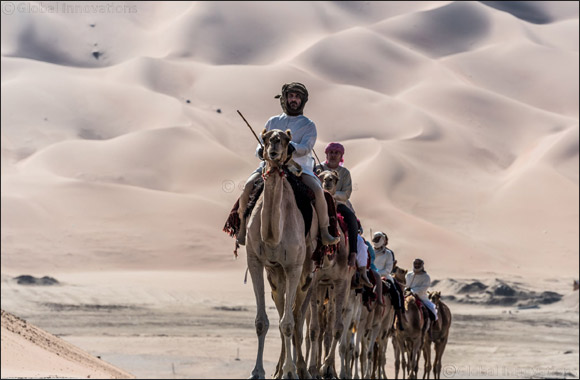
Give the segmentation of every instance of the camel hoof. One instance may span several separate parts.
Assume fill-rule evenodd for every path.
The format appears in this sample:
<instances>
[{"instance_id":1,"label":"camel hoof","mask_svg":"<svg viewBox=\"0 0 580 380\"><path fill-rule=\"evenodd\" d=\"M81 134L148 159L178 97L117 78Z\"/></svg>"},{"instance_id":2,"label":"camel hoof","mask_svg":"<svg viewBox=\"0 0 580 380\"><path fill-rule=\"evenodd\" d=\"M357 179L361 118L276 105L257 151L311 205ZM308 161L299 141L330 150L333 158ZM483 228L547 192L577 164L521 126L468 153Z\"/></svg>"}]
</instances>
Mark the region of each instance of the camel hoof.
<instances>
[{"instance_id":1,"label":"camel hoof","mask_svg":"<svg viewBox=\"0 0 580 380\"><path fill-rule=\"evenodd\" d=\"M313 276L314 275L310 274L306 277L304 285L301 288L301 289L304 293L309 288L311 283L312 283Z\"/></svg>"},{"instance_id":2,"label":"camel hoof","mask_svg":"<svg viewBox=\"0 0 580 380\"><path fill-rule=\"evenodd\" d=\"M323 369L324 377L324 379L335 379L336 377L333 373L332 369L330 366L325 369Z\"/></svg>"},{"instance_id":3,"label":"camel hoof","mask_svg":"<svg viewBox=\"0 0 580 380\"><path fill-rule=\"evenodd\" d=\"M265 377L265 372L262 373L254 371L248 379L264 379Z\"/></svg>"}]
</instances>

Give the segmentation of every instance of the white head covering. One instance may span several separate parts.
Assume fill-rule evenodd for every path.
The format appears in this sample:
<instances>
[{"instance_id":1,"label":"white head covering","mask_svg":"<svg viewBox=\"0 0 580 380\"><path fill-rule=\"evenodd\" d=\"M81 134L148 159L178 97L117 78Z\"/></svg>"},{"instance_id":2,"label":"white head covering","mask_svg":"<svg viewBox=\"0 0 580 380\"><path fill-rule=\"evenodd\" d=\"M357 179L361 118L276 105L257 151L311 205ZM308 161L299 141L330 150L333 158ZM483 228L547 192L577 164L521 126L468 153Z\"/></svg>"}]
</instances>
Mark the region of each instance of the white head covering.
<instances>
[{"instance_id":1,"label":"white head covering","mask_svg":"<svg viewBox=\"0 0 580 380\"><path fill-rule=\"evenodd\" d=\"M378 231L373 234L372 243L373 241L373 247L376 251L377 250L385 246L387 242L387 236L384 232Z\"/></svg>"}]
</instances>

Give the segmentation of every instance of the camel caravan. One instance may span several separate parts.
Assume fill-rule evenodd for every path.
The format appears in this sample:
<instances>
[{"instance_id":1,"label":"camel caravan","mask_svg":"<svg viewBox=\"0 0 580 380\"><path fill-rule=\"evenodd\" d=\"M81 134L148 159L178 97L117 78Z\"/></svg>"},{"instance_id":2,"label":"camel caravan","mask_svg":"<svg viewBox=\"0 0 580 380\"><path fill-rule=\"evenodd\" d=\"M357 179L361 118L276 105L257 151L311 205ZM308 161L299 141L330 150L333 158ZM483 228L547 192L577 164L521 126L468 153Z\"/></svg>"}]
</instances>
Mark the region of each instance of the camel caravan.
<instances>
[{"instance_id":1,"label":"camel caravan","mask_svg":"<svg viewBox=\"0 0 580 380\"><path fill-rule=\"evenodd\" d=\"M279 359L272 378L386 378L386 351L390 339L394 350L396 379L401 368L404 377L417 378L421 352L424 358L424 378L440 377L442 356L448 339L451 322L450 310L441 299L441 292L427 292L431 282L420 258L413 261L413 271L398 268L393 252L387 248L388 238L382 231L372 234L372 243L363 238L363 228L349 200L352 189L350 173L343 165L344 147L338 143L330 143L326 149L326 162L315 165L312 155L316 134L315 124L302 114L309 93L303 84L294 82L282 86L282 94L277 96L284 112L269 119L258 139L256 154L261 160L260 166L249 177L225 224L224 231L236 238L235 256L240 246L246 246L248 270L251 276L257 307L255 325L258 342L256 362L249 378L263 379L266 375L263 363L265 338L269 328L265 299L265 273L278 314L281 345ZM435 347L434 359L431 363L431 344Z\"/></svg>"}]
</instances>

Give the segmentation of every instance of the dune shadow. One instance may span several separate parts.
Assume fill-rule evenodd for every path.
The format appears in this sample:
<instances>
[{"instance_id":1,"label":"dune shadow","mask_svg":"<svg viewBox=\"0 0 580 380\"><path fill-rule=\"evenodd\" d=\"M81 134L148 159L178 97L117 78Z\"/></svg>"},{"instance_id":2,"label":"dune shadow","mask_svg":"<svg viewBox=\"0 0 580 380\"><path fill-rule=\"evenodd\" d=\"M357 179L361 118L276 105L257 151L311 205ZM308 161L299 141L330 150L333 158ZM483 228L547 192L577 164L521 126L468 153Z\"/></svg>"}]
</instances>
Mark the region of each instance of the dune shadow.
<instances>
[{"instance_id":1,"label":"dune shadow","mask_svg":"<svg viewBox=\"0 0 580 380\"><path fill-rule=\"evenodd\" d=\"M551 22L554 20L530 1L481 1L481 3L493 8L499 10L509 13L515 17L528 22L536 24L546 24Z\"/></svg>"}]
</instances>

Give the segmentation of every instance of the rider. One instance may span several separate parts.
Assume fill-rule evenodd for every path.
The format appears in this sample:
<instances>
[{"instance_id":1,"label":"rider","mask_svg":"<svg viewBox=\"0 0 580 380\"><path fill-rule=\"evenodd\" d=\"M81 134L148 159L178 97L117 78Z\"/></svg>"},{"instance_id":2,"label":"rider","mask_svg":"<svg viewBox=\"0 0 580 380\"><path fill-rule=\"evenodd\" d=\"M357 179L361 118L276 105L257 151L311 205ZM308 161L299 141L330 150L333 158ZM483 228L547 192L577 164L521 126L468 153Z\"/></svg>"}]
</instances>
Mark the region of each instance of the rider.
<instances>
[{"instance_id":1,"label":"rider","mask_svg":"<svg viewBox=\"0 0 580 380\"><path fill-rule=\"evenodd\" d=\"M283 113L270 118L265 125L266 130L278 129L285 130L290 129L292 140L288 147L289 151L295 162L302 166L302 181L315 193L315 206L318 217L322 245L336 245L341 238L332 236L328 231L329 219L326 200L320 182L313 171L314 161L311 153L316 141L317 135L316 127L313 121L303 115L303 110L308 98L308 91L303 84L296 82L282 85L281 95L276 96L280 101ZM237 243L245 246L246 232L246 221L243 216L246 209L251 191L256 180L261 176L265 163L262 161L259 167L251 174L246 183L239 201L238 213L240 217L240 229L237 235ZM258 145L256 152L259 158L263 160L262 147Z\"/></svg>"},{"instance_id":2,"label":"rider","mask_svg":"<svg viewBox=\"0 0 580 380\"><path fill-rule=\"evenodd\" d=\"M382 280L377 268L375 264L375 251L372 245L363 237L363 239L368 248L368 252L370 257L370 265L369 270L373 276L375 280L375 291L377 298L377 303L384 306L383 295L382 297L383 291ZM359 229L361 236L363 233L363 229L359 221Z\"/></svg>"},{"instance_id":3,"label":"rider","mask_svg":"<svg viewBox=\"0 0 580 380\"><path fill-rule=\"evenodd\" d=\"M377 268L377 272L388 281L389 285L388 287L390 296L399 322L398 326L400 330L403 330L402 319L405 318L404 299L402 291L399 284L394 279L391 275L396 260L395 259L394 252L387 247L388 243L388 237L384 232L378 231L373 234L372 240L375 252L375 263Z\"/></svg>"},{"instance_id":4,"label":"rider","mask_svg":"<svg viewBox=\"0 0 580 380\"><path fill-rule=\"evenodd\" d=\"M406 274L406 289L417 295L422 302L427 308L429 312L429 317L431 321L430 327L429 329L431 334L433 323L438 320L436 306L428 299L427 290L430 286L431 282L430 277L424 269L424 261L418 257L413 263L413 271Z\"/></svg>"},{"instance_id":5,"label":"rider","mask_svg":"<svg viewBox=\"0 0 580 380\"><path fill-rule=\"evenodd\" d=\"M345 149L342 144L335 142L331 142L325 147L326 161L316 166L316 172L319 173L326 170L335 170L339 176L339 180L336 186L336 191L334 196L337 206L337 212L341 214L347 226L348 231L349 251L349 266L355 266L358 249L357 244L358 227L357 218L354 212L354 209L349 199L352 192L352 181L350 171L343 166Z\"/></svg>"},{"instance_id":6,"label":"rider","mask_svg":"<svg viewBox=\"0 0 580 380\"><path fill-rule=\"evenodd\" d=\"M365 286L373 288L373 286L367 276L367 265L369 260L369 256L368 247L365 240L362 236L362 228L359 222L359 228L357 236L357 254L356 258L357 268L360 278L361 283Z\"/></svg>"}]
</instances>

